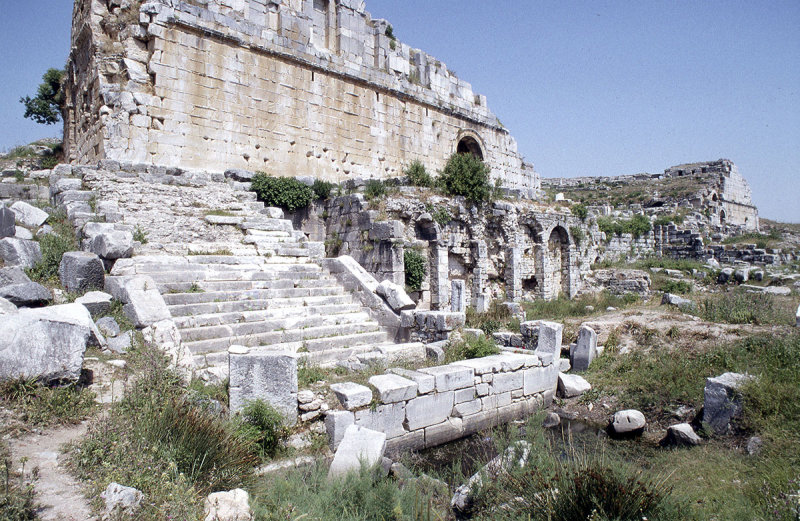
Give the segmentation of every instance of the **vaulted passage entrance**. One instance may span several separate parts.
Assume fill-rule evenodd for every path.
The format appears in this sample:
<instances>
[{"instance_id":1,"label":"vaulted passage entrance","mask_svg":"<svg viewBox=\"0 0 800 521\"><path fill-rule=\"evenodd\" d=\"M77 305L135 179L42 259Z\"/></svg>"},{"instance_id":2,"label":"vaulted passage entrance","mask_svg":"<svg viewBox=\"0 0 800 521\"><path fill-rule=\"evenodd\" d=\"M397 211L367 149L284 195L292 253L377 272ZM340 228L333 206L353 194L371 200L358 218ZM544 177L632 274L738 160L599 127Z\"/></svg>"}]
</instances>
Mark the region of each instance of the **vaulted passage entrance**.
<instances>
[{"instance_id":1,"label":"vaulted passage entrance","mask_svg":"<svg viewBox=\"0 0 800 521\"><path fill-rule=\"evenodd\" d=\"M470 136L465 136L458 142L457 149L457 153L462 154L471 154L478 158L482 160L484 159L483 152L480 145L476 139Z\"/></svg>"}]
</instances>

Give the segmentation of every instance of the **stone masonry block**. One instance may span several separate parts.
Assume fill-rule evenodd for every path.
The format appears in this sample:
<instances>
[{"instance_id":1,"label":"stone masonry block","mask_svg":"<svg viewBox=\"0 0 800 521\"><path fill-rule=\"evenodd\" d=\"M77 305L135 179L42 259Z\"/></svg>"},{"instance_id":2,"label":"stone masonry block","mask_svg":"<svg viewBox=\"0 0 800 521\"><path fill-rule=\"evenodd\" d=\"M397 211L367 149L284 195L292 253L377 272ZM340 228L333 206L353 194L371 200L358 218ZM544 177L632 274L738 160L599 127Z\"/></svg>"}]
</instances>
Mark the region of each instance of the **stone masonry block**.
<instances>
[{"instance_id":1,"label":"stone masonry block","mask_svg":"<svg viewBox=\"0 0 800 521\"><path fill-rule=\"evenodd\" d=\"M352 410L369 405L372 401L373 396L372 392L369 388L362 385L350 382L332 384L330 387L341 403L347 410Z\"/></svg>"},{"instance_id":2,"label":"stone masonry block","mask_svg":"<svg viewBox=\"0 0 800 521\"><path fill-rule=\"evenodd\" d=\"M406 403L406 418L405 427L409 430L415 430L440 423L446 420L451 414L454 403L454 392L450 391L429 395L421 396Z\"/></svg>"},{"instance_id":3,"label":"stone masonry block","mask_svg":"<svg viewBox=\"0 0 800 521\"><path fill-rule=\"evenodd\" d=\"M369 408L361 410L355 412L355 425L362 426L386 434L388 440L405 434L404 423L406 415L406 408L405 403L392 403L392 404L376 406L374 410Z\"/></svg>"},{"instance_id":4,"label":"stone masonry block","mask_svg":"<svg viewBox=\"0 0 800 521\"><path fill-rule=\"evenodd\" d=\"M79 251L64 253L59 268L59 278L62 284L67 291L75 293L80 293L95 289L102 289L104 285L105 270L101 259L93 253Z\"/></svg>"},{"instance_id":5,"label":"stone masonry block","mask_svg":"<svg viewBox=\"0 0 800 521\"><path fill-rule=\"evenodd\" d=\"M327 434L329 438L329 445L331 449L335 451L344 436L345 430L351 425L355 424L355 417L353 412L347 411L329 411L326 416L324 422Z\"/></svg>"},{"instance_id":6,"label":"stone masonry block","mask_svg":"<svg viewBox=\"0 0 800 521\"><path fill-rule=\"evenodd\" d=\"M410 380L414 381L418 386L417 392L421 395L426 394L434 390L435 386L435 377L431 375L415 371L402 368L390 368L389 372Z\"/></svg>"},{"instance_id":7,"label":"stone masonry block","mask_svg":"<svg viewBox=\"0 0 800 521\"><path fill-rule=\"evenodd\" d=\"M417 396L418 385L413 381L395 374L388 374L384 375L377 375L369 378L369 383L377 390L380 401L385 404L409 400Z\"/></svg>"},{"instance_id":8,"label":"stone masonry block","mask_svg":"<svg viewBox=\"0 0 800 521\"><path fill-rule=\"evenodd\" d=\"M289 425L294 425L297 421L297 395L298 391L297 370L297 357L294 353L274 352L237 346L232 346L229 350L230 409L232 414L239 412L249 401L261 399L273 405L285 418Z\"/></svg>"},{"instance_id":9,"label":"stone masonry block","mask_svg":"<svg viewBox=\"0 0 800 521\"><path fill-rule=\"evenodd\" d=\"M525 370L524 375L524 393L526 396L546 391L551 391L555 392L558 381L558 372L559 368L556 365L552 364L548 366L533 368Z\"/></svg>"},{"instance_id":10,"label":"stone masonry block","mask_svg":"<svg viewBox=\"0 0 800 521\"><path fill-rule=\"evenodd\" d=\"M435 377L437 391L442 392L465 388L473 385L474 369L452 364L450 365L433 367L421 369L420 372L429 374Z\"/></svg>"}]
</instances>

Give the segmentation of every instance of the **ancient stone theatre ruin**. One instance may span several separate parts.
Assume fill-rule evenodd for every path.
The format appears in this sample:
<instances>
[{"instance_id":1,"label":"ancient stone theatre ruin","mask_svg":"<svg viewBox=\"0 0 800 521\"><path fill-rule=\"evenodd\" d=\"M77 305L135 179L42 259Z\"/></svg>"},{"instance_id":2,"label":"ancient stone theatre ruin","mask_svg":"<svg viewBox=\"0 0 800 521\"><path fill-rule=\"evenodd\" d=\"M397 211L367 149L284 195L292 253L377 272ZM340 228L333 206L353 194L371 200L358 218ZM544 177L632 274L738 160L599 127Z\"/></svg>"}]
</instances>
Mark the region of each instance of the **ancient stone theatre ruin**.
<instances>
[{"instance_id":1,"label":"ancient stone theatre ruin","mask_svg":"<svg viewBox=\"0 0 800 521\"><path fill-rule=\"evenodd\" d=\"M395 39L386 20L372 20L363 0L83 0L76 3L68 72L65 146L71 161L84 164L103 159L217 171L240 168L278 175L308 175L328 180L397 177L412 160L421 160L432 169L440 169L452 152L472 152L485 160L502 186L531 196L537 193L540 178L518 152L516 142L487 106L487 100L435 58Z\"/></svg>"}]
</instances>

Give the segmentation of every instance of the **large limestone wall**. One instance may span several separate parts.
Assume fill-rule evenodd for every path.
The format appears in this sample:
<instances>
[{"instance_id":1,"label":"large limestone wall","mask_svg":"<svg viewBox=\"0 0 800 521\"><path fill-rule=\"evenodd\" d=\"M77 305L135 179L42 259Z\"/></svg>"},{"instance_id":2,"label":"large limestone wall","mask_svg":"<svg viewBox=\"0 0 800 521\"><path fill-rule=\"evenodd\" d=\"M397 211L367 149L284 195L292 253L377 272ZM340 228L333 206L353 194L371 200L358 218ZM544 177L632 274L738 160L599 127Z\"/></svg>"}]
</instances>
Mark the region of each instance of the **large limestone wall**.
<instances>
[{"instance_id":1,"label":"large limestone wall","mask_svg":"<svg viewBox=\"0 0 800 521\"><path fill-rule=\"evenodd\" d=\"M432 170L443 168L448 156L461 147L482 155L504 187L534 196L539 188L539 177L518 153L515 141L488 108L486 100L434 58L386 36L387 22L371 19L362 2L350 0L193 0L151 0L128 8L115 6L115 0L83 0L76 2L73 26L73 51L70 59L65 140L71 161L85 163L106 159L221 171L232 167L265 171L274 175L308 175L331 180L399 176L404 166L419 158Z\"/></svg>"}]
</instances>

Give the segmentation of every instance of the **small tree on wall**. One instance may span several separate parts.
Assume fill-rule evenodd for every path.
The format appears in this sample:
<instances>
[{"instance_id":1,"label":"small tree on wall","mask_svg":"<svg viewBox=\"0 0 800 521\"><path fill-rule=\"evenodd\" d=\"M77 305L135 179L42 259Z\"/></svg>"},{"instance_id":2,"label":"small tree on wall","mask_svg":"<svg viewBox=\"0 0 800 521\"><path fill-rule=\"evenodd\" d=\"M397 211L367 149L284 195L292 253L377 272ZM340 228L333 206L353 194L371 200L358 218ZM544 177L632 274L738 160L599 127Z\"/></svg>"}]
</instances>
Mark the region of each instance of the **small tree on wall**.
<instances>
[{"instance_id":1,"label":"small tree on wall","mask_svg":"<svg viewBox=\"0 0 800 521\"><path fill-rule=\"evenodd\" d=\"M25 112L24 117L31 119L38 123L48 125L58 123L61 119L61 113L65 101L64 94L62 90L62 83L66 71L53 68L51 68L42 77L42 82L39 86L35 97L26 96L21 98L20 101L25 107Z\"/></svg>"},{"instance_id":2,"label":"small tree on wall","mask_svg":"<svg viewBox=\"0 0 800 521\"><path fill-rule=\"evenodd\" d=\"M420 253L415 250L405 250L404 255L405 279L406 285L411 291L415 292L420 290L425 277L427 273L426 260Z\"/></svg>"},{"instance_id":3,"label":"small tree on wall","mask_svg":"<svg viewBox=\"0 0 800 521\"><path fill-rule=\"evenodd\" d=\"M493 188L489 178L490 169L481 159L470 153L454 153L449 159L439 178L440 187L449 195L464 196L467 200L477 203L490 200L493 194Z\"/></svg>"}]
</instances>

